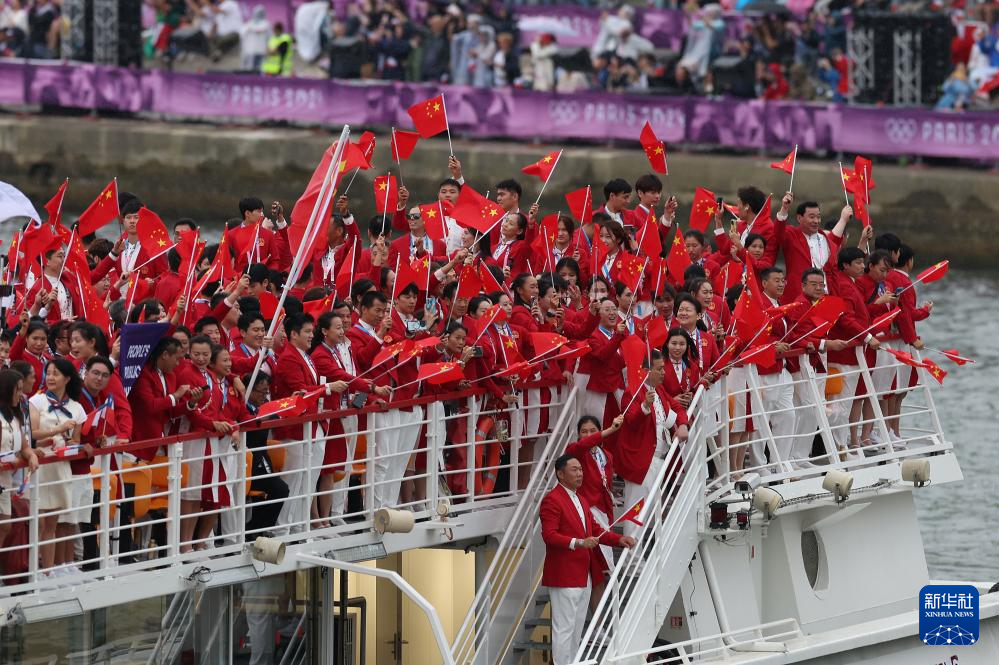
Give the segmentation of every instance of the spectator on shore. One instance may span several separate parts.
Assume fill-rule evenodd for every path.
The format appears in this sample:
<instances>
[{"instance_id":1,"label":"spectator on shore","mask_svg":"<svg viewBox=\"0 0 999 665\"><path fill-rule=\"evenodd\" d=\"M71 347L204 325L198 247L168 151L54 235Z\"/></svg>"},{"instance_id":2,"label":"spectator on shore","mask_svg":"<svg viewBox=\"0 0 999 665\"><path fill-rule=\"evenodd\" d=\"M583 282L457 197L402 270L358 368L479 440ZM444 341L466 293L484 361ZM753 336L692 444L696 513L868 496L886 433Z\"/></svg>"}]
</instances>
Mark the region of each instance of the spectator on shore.
<instances>
[{"instance_id":1,"label":"spectator on shore","mask_svg":"<svg viewBox=\"0 0 999 665\"><path fill-rule=\"evenodd\" d=\"M49 0L38 0L31 5L27 13L28 32L27 57L42 59L50 59L58 57L59 53L60 20L61 12L59 3Z\"/></svg>"},{"instance_id":2,"label":"spectator on shore","mask_svg":"<svg viewBox=\"0 0 999 665\"><path fill-rule=\"evenodd\" d=\"M422 39L420 79L425 81L448 82L449 78L450 50L449 40L446 33L447 21L444 16L430 16L426 22L430 32Z\"/></svg>"},{"instance_id":3,"label":"spectator on shore","mask_svg":"<svg viewBox=\"0 0 999 665\"><path fill-rule=\"evenodd\" d=\"M262 71L265 75L274 76L291 76L293 67L293 40L291 36L284 32L284 26L280 21L274 24L273 36L268 39L267 48L267 54L262 65Z\"/></svg>"},{"instance_id":4,"label":"spectator on shore","mask_svg":"<svg viewBox=\"0 0 999 665\"><path fill-rule=\"evenodd\" d=\"M513 36L510 32L502 32L497 37L497 48L493 57L493 87L504 87L512 85L517 86L521 75L519 60L519 56Z\"/></svg>"},{"instance_id":5,"label":"spectator on shore","mask_svg":"<svg viewBox=\"0 0 999 665\"><path fill-rule=\"evenodd\" d=\"M241 65L244 70L249 71L259 72L264 59L267 53L267 42L271 35L271 27L266 15L266 11L263 5L258 4L254 8L250 19L242 26L240 43L241 51Z\"/></svg>"},{"instance_id":6,"label":"spectator on shore","mask_svg":"<svg viewBox=\"0 0 999 665\"><path fill-rule=\"evenodd\" d=\"M554 58L558 51L558 47L554 35L547 33L541 33L531 45L532 68L533 74L533 89L539 91L549 91L554 89L556 82L556 76Z\"/></svg>"},{"instance_id":7,"label":"spectator on shore","mask_svg":"<svg viewBox=\"0 0 999 665\"><path fill-rule=\"evenodd\" d=\"M942 86L942 95L935 107L938 110L952 110L959 111L964 110L973 94L974 90L968 80L967 67L962 63L958 63L954 70Z\"/></svg>"},{"instance_id":8,"label":"spectator on shore","mask_svg":"<svg viewBox=\"0 0 999 665\"><path fill-rule=\"evenodd\" d=\"M680 61L680 65L696 79L701 81L707 73L710 63L720 54L724 36L724 23L721 18L721 13L719 5L708 5L691 22L687 37L686 47Z\"/></svg>"}]
</instances>

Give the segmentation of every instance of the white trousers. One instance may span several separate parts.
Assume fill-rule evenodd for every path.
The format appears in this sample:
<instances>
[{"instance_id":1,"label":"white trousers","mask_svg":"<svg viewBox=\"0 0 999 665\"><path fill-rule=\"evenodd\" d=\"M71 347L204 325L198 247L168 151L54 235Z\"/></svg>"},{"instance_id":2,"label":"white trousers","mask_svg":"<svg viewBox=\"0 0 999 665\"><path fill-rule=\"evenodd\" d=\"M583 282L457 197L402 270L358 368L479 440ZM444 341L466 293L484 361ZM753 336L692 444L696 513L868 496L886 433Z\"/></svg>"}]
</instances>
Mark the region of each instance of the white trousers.
<instances>
[{"instance_id":1,"label":"white trousers","mask_svg":"<svg viewBox=\"0 0 999 665\"><path fill-rule=\"evenodd\" d=\"M771 464L789 461L795 427L795 414L793 410L794 403L793 399L794 389L790 375L785 368L778 374L760 375L761 397L765 411L769 414L768 419L775 443L778 460L771 460ZM754 412L754 439L749 452L751 467L759 467L767 463L764 452L767 441L762 437L762 427L757 424L762 416ZM751 410L756 411L755 407Z\"/></svg>"},{"instance_id":2,"label":"white trousers","mask_svg":"<svg viewBox=\"0 0 999 665\"><path fill-rule=\"evenodd\" d=\"M346 438L347 455L344 469L344 477L335 483L333 489L331 508L331 516L336 517L342 516L345 512L351 474L351 469L356 451L357 437L357 415L352 415L340 419Z\"/></svg>"},{"instance_id":3,"label":"white trousers","mask_svg":"<svg viewBox=\"0 0 999 665\"><path fill-rule=\"evenodd\" d=\"M661 467L666 461L654 455L642 483L638 484L624 480L624 510L628 510L639 500L649 497L654 489L654 483ZM624 536L637 537L639 526L631 521L626 520L622 523Z\"/></svg>"},{"instance_id":4,"label":"white trousers","mask_svg":"<svg viewBox=\"0 0 999 665\"><path fill-rule=\"evenodd\" d=\"M410 457L418 441L423 414L422 407L414 406L412 411L405 411L396 409L371 415L374 420L374 473L373 508L393 507L398 504L401 485Z\"/></svg>"},{"instance_id":5,"label":"white trousers","mask_svg":"<svg viewBox=\"0 0 999 665\"><path fill-rule=\"evenodd\" d=\"M582 405L580 417L587 415L597 418L601 423L601 430L604 426L603 420L607 404L607 400L612 396L607 393L586 390L581 394ZM617 402L620 409L627 405L620 404L623 397L623 390L618 390L613 393L613 397Z\"/></svg>"},{"instance_id":6,"label":"white trousers","mask_svg":"<svg viewBox=\"0 0 999 665\"><path fill-rule=\"evenodd\" d=\"M838 447L846 447L850 440L849 428L851 407L853 403L860 375L858 365L845 365L831 364L829 368L839 370L843 387L840 393L831 397L829 421L833 437Z\"/></svg>"},{"instance_id":7,"label":"white trousers","mask_svg":"<svg viewBox=\"0 0 999 665\"><path fill-rule=\"evenodd\" d=\"M548 587L551 600L552 643L553 665L567 665L572 662L579 647L589 603L590 585L589 580L586 586L576 588Z\"/></svg>"},{"instance_id":8,"label":"white trousers","mask_svg":"<svg viewBox=\"0 0 999 665\"><path fill-rule=\"evenodd\" d=\"M813 442L818 426L817 408L825 408L825 403L816 404L811 387L807 381L807 377L804 371L800 370L792 374L792 378L796 382L794 386L794 406L798 407L796 411L794 439L789 458L794 462L806 461L810 456ZM826 379L826 373L816 374L816 381L820 395L824 395Z\"/></svg>"},{"instance_id":9,"label":"white trousers","mask_svg":"<svg viewBox=\"0 0 999 665\"><path fill-rule=\"evenodd\" d=\"M299 441L285 447L284 479L288 486L289 494L279 513L276 532L280 534L291 532L297 533L305 530L305 523L310 517L311 498L314 494L319 471L323 462L325 447L325 435L321 427L315 426L315 437L308 441ZM287 444L291 440L284 440L281 444ZM308 464L306 461L308 451Z\"/></svg>"}]
</instances>

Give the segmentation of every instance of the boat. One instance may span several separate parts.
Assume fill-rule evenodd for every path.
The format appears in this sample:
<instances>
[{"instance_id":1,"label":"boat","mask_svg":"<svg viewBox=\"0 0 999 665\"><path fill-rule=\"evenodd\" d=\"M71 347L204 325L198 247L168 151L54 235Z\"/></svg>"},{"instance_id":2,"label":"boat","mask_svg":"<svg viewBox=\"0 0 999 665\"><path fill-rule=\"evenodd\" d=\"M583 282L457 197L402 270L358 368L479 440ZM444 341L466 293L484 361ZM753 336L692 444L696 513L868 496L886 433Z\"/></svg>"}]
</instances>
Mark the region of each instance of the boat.
<instances>
[{"instance_id":1,"label":"boat","mask_svg":"<svg viewBox=\"0 0 999 665\"><path fill-rule=\"evenodd\" d=\"M183 491L193 486L183 445L205 435L194 433L100 449L91 468L93 529L83 532L81 568L50 577L38 569L40 517L35 499L45 488L34 475L25 483L24 512L13 519L27 537L3 550L6 562L21 557L22 569L6 572L0 592L0 660L6 663L421 663L504 665L549 662L550 640L547 593L539 584L545 554L538 521L538 503L554 483L554 462L573 439L580 401L577 387L564 386L552 402L548 431L532 447L522 447L524 426L536 405L486 411L481 389L418 398L404 405L420 413L426 464L403 477L385 478L379 443L399 425L380 417L384 404L345 409L320 407L320 416L280 417L281 425L303 424L302 441L266 441L274 478L290 476L280 461L291 446L304 446L307 468L320 468L308 443L323 437L323 422L364 413L367 421L348 442L354 449L351 465L334 468L333 494L347 501L342 519L327 525L308 517L286 527L249 528L247 521L271 504L297 501L307 517L313 494L276 499L253 489L251 434L273 426L273 421L247 425L222 454L238 459L233 506L223 510L222 531L204 540L205 550L187 552L181 540ZM804 362L797 387L813 398L793 408L816 419L813 454L808 464L776 462L736 472L729 470L730 393L742 393L755 414L768 416L766 391L753 364L745 367L746 384L699 389L693 400L689 439L672 445L642 509L636 547L620 551L599 604L588 620L574 665L657 663L792 663L889 665L992 664L999 662L999 597L985 581L967 581L978 593L980 632L973 644L924 644L917 610L922 587L943 582L929 579L914 501L923 487L963 481L953 444L941 428L933 397L936 385L923 367L900 416L900 439L891 444L890 423L875 405L872 423L880 441L857 451L841 449L827 413L831 404L852 400ZM377 483L404 484L397 505L377 510L372 497ZM761 417L756 435L774 461L779 442ZM154 444L161 453L150 462L136 461L131 454ZM857 373L873 386L863 353L858 353Z\"/></svg>"}]
</instances>

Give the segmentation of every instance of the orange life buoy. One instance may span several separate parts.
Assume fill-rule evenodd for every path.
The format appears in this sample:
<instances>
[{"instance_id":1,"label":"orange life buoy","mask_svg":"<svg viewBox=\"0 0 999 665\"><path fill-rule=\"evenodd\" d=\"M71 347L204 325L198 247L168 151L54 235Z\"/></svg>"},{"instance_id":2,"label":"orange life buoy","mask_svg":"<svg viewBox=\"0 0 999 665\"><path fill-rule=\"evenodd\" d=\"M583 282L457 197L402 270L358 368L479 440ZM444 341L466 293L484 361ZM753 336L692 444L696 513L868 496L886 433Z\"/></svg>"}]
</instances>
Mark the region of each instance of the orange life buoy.
<instances>
[{"instance_id":1,"label":"orange life buoy","mask_svg":"<svg viewBox=\"0 0 999 665\"><path fill-rule=\"evenodd\" d=\"M501 455L501 445L495 438L488 443L490 431L494 429L495 421L491 416L482 416L476 424L475 435L475 458L476 472L474 476L476 495L491 494L494 490L496 484Z\"/></svg>"}]
</instances>

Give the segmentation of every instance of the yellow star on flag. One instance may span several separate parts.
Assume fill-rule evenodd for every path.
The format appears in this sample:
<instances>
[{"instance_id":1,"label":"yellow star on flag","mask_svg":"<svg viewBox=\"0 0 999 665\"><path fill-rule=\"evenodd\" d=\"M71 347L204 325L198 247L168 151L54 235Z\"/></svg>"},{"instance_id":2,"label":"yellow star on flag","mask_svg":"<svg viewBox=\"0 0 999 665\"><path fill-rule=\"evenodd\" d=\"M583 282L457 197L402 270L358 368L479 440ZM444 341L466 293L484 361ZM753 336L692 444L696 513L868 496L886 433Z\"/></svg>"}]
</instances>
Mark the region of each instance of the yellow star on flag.
<instances>
[{"instance_id":1,"label":"yellow star on flag","mask_svg":"<svg viewBox=\"0 0 999 665\"><path fill-rule=\"evenodd\" d=\"M655 154L662 154L663 152L663 150L661 146L658 146L655 150Z\"/></svg>"},{"instance_id":2,"label":"yellow star on flag","mask_svg":"<svg viewBox=\"0 0 999 665\"><path fill-rule=\"evenodd\" d=\"M384 182L379 183L379 188L380 190L384 190L387 188L387 184L383 181Z\"/></svg>"},{"instance_id":3,"label":"yellow star on flag","mask_svg":"<svg viewBox=\"0 0 999 665\"><path fill-rule=\"evenodd\" d=\"M542 161L549 163L552 161L552 157L549 155L548 155L544 157Z\"/></svg>"},{"instance_id":4,"label":"yellow star on flag","mask_svg":"<svg viewBox=\"0 0 999 665\"><path fill-rule=\"evenodd\" d=\"M159 247L163 247L166 246L167 242L161 238L157 241L157 243Z\"/></svg>"},{"instance_id":5,"label":"yellow star on flag","mask_svg":"<svg viewBox=\"0 0 999 665\"><path fill-rule=\"evenodd\" d=\"M427 217L432 219L436 217L436 211L434 210L428 210L425 214Z\"/></svg>"}]
</instances>

